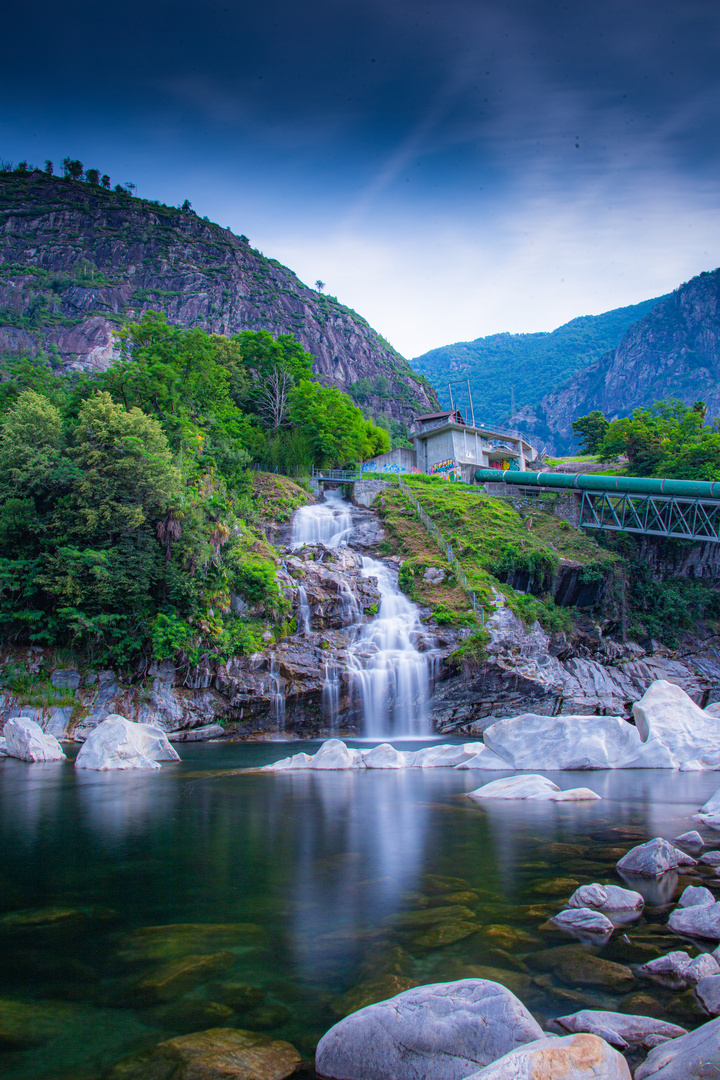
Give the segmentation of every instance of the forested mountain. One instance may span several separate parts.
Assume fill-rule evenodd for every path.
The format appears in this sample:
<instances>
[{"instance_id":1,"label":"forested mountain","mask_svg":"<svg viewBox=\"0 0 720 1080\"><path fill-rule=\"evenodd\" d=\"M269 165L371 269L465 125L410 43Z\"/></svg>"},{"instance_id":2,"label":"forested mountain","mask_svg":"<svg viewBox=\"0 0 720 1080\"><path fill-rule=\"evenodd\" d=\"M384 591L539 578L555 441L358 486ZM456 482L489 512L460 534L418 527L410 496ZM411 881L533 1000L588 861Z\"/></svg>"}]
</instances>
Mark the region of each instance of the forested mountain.
<instances>
[{"instance_id":1,"label":"forested mountain","mask_svg":"<svg viewBox=\"0 0 720 1080\"><path fill-rule=\"evenodd\" d=\"M720 415L720 269L697 276L657 302L649 312L629 329L617 347L577 374L563 386L541 397L536 405L518 412L513 421L539 445L545 444L551 451L562 452L575 445L571 429L573 420L597 408L610 418L627 416L634 408L651 405L660 399L677 398L689 405L702 399L708 407L708 418Z\"/></svg>"},{"instance_id":2,"label":"forested mountain","mask_svg":"<svg viewBox=\"0 0 720 1080\"><path fill-rule=\"evenodd\" d=\"M291 335L314 357L313 368L324 383L351 392L371 413L408 421L414 413L436 407L435 392L365 320L333 298L305 286L292 271L253 248L247 239L197 216L188 205L181 209L137 198L122 190L107 190L98 184L32 172L0 172L0 355L31 355L43 349L56 369L103 370L118 353L114 335L127 320L149 310L164 312L172 325L228 335L247 330Z\"/></svg>"},{"instance_id":3,"label":"forested mountain","mask_svg":"<svg viewBox=\"0 0 720 1080\"><path fill-rule=\"evenodd\" d=\"M432 383L444 405L449 406L447 382L469 378L474 402L476 420L488 423L503 423L513 411L537 404L546 393L617 345L630 326L645 315L659 300L653 299L634 305L613 310L600 315L579 317L551 332L521 334L501 333L434 349L412 360L412 366ZM464 401L465 391L458 389L459 401Z\"/></svg>"}]
</instances>

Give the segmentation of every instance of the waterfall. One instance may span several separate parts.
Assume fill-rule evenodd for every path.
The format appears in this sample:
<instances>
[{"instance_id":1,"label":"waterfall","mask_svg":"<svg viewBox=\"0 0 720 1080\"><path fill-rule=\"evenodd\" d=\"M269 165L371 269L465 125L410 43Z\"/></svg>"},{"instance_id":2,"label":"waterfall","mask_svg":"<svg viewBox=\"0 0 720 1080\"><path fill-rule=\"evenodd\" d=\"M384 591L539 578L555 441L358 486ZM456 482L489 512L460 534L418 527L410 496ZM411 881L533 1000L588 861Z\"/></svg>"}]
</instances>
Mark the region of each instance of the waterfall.
<instances>
[{"instance_id":1,"label":"waterfall","mask_svg":"<svg viewBox=\"0 0 720 1080\"><path fill-rule=\"evenodd\" d=\"M371 738L418 738L431 734L428 711L432 671L432 654L419 651L417 643L427 639L417 607L399 590L396 573L382 562L365 556L362 562L362 576L376 578L381 599L377 616L365 623L363 610L347 582L341 581L339 587L343 623L348 639L346 675L362 718L362 735ZM291 546L321 543L329 547L337 547L350 539L352 531L351 508L338 491L327 491L326 502L300 508L293 519ZM332 731L337 730L338 709L341 672L335 663L324 664L322 698L323 712ZM304 633L310 630L309 611L305 589L298 587L298 631Z\"/></svg>"},{"instance_id":2,"label":"waterfall","mask_svg":"<svg viewBox=\"0 0 720 1080\"><path fill-rule=\"evenodd\" d=\"M270 674L271 688L270 692L271 700L271 711L275 722L277 734L283 735L285 731L285 698L280 681L279 670L279 664L276 658L272 657L270 665Z\"/></svg>"},{"instance_id":3,"label":"waterfall","mask_svg":"<svg viewBox=\"0 0 720 1080\"><path fill-rule=\"evenodd\" d=\"M298 633L307 634L311 633L311 615L306 588L301 585L298 588L298 608L297 629Z\"/></svg>"},{"instance_id":4,"label":"waterfall","mask_svg":"<svg viewBox=\"0 0 720 1080\"><path fill-rule=\"evenodd\" d=\"M324 503L305 506L298 509L293 519L291 538L291 547L297 548L307 544L316 544L321 543L330 548L337 547L346 542L352 529L351 509L338 490L334 489L326 491Z\"/></svg>"},{"instance_id":5,"label":"waterfall","mask_svg":"<svg viewBox=\"0 0 720 1080\"><path fill-rule=\"evenodd\" d=\"M379 613L373 621L360 625L358 637L348 651L348 662L354 685L358 692L363 719L363 735L373 738L395 738L421 737L429 734L428 704L430 693L430 666L428 654L418 651L415 642L424 635L418 609L399 589L396 576L385 564L366 556L363 560L363 576L376 578L381 598Z\"/></svg>"}]
</instances>

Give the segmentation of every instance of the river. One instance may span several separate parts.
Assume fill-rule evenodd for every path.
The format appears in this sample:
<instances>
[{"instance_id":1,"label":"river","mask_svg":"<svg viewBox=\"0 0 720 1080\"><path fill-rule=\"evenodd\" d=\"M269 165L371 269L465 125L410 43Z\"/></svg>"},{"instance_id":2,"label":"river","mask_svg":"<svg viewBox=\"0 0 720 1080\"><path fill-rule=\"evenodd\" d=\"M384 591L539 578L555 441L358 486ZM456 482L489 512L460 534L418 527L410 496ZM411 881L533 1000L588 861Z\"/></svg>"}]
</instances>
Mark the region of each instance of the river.
<instances>
[{"instance_id":1,"label":"river","mask_svg":"<svg viewBox=\"0 0 720 1080\"><path fill-rule=\"evenodd\" d=\"M164 764L161 773L76 773L70 762L29 765L8 758L0 763L0 1032L7 1029L7 1002L39 1006L38 1043L2 1051L0 1071L12 1080L92 1080L122 1055L188 1029L218 1025L198 1018L229 982L249 984L255 1003L223 1021L289 1039L307 1056L344 1006L341 996L362 981L393 977L423 983L475 975L504 977L540 1020L583 1007L627 1008L632 993L649 993L664 1017L693 1027L702 1020L687 996L631 978L618 986L584 986L542 963L542 952L575 940L543 924L560 909L577 883L618 881L613 866L621 851L655 835L673 836L694 827L688 816L718 787L715 775L656 771L548 774L564 788L587 784L604 797L599 802L560 804L506 803L481 807L463 795L496 775L448 769L327 773L258 774L238 771L277 759L278 743L183 745L181 762ZM172 1000L155 1005L142 988L164 962L159 953L144 952L142 928L174 925L186 928L160 931L165 956L222 952L232 965L185 988ZM626 966L685 944L662 932L667 902L685 883L672 875L648 886L649 905L624 942L619 930L601 954ZM434 905L459 908L447 921L467 936L443 945L428 938ZM282 747L282 754L317 748L305 742Z\"/></svg>"}]
</instances>

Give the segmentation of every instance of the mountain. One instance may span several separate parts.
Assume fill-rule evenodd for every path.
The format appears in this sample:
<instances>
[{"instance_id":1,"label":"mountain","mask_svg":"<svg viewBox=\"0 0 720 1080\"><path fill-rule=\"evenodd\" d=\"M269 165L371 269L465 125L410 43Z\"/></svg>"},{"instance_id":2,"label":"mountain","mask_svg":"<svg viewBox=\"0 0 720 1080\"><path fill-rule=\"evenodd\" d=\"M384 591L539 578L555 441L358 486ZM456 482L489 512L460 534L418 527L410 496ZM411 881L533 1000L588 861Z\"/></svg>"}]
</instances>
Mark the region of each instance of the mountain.
<instances>
[{"instance_id":1,"label":"mountain","mask_svg":"<svg viewBox=\"0 0 720 1080\"><path fill-rule=\"evenodd\" d=\"M699 275L658 301L652 309L628 330L617 347L577 374L564 385L543 396L536 406L519 411L512 421L538 444L556 452L563 452L575 446L571 428L572 420L597 408L610 418L627 415L636 407L647 406L660 399L675 397L689 404L698 399L705 400L711 419L720 414L720 268Z\"/></svg>"},{"instance_id":2,"label":"mountain","mask_svg":"<svg viewBox=\"0 0 720 1080\"><path fill-rule=\"evenodd\" d=\"M415 370L426 376L435 388L443 405L449 407L448 382L469 379L472 393L476 420L496 424L506 421L511 413L528 405L536 405L549 388L557 387L570 376L618 345L628 328L647 313L659 300L653 299L631 306L613 310L600 315L579 317L551 332L520 334L502 333L437 348L413 359L411 363ZM467 390L462 386L453 391L457 404L467 402Z\"/></svg>"},{"instance_id":3,"label":"mountain","mask_svg":"<svg viewBox=\"0 0 720 1080\"><path fill-rule=\"evenodd\" d=\"M293 335L315 358L314 369L324 383L353 393L375 415L383 413L403 422L439 406L434 390L363 318L331 297L308 288L286 267L251 247L248 240L193 213L80 181L39 174L0 173L0 354L33 354L42 348L57 369L105 369L118 352L112 336L126 321L149 309L165 312L170 323L228 335L247 330Z\"/></svg>"}]
</instances>

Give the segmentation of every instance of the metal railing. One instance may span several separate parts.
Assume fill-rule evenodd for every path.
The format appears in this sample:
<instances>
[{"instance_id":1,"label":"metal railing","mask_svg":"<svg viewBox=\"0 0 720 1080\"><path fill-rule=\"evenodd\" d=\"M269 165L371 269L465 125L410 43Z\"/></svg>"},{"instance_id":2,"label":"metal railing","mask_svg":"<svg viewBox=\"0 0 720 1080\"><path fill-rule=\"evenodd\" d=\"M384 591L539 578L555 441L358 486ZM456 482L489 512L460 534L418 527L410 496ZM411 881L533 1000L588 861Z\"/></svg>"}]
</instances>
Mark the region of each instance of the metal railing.
<instances>
[{"instance_id":1,"label":"metal railing","mask_svg":"<svg viewBox=\"0 0 720 1080\"><path fill-rule=\"evenodd\" d=\"M476 616L480 618L481 624L485 626L485 616L484 609L475 592L470 586L467 576L456 556L452 547L446 539L441 531L435 524L400 475L397 476L399 488L410 502L423 525L436 542L455 572L456 579L467 595Z\"/></svg>"}]
</instances>

